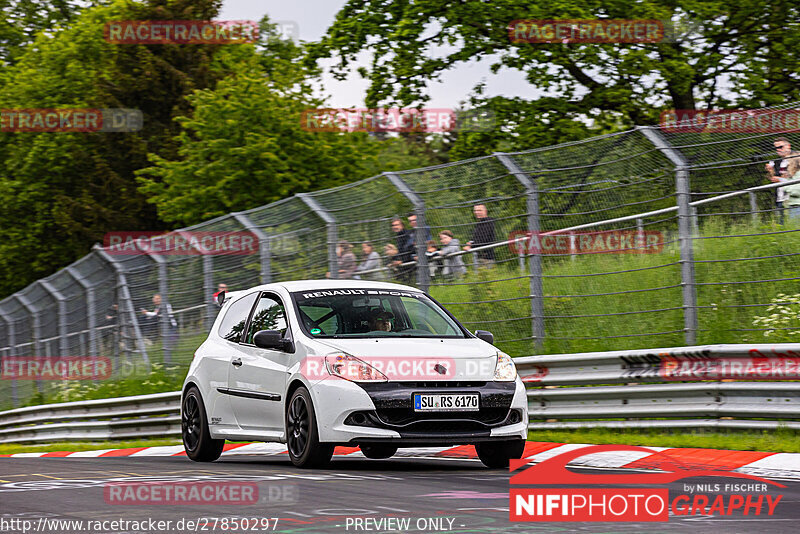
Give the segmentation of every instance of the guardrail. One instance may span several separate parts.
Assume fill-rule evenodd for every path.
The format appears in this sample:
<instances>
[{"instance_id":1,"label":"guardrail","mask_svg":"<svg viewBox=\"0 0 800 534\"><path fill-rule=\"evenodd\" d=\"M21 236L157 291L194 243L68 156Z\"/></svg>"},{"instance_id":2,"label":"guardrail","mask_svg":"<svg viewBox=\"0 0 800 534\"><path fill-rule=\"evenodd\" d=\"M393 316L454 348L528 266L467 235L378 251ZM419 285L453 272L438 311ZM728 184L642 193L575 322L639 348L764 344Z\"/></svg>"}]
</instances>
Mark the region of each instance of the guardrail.
<instances>
[{"instance_id":1,"label":"guardrail","mask_svg":"<svg viewBox=\"0 0 800 534\"><path fill-rule=\"evenodd\" d=\"M525 357L514 360L528 389L530 430L599 427L624 428L742 428L755 429L800 428L800 357L800 344L716 345Z\"/></svg>"},{"instance_id":2,"label":"guardrail","mask_svg":"<svg viewBox=\"0 0 800 534\"><path fill-rule=\"evenodd\" d=\"M69 440L131 439L155 437L180 437L180 391L146 395L53 404L14 409L0 413L0 443L25 442L49 442Z\"/></svg>"},{"instance_id":3,"label":"guardrail","mask_svg":"<svg viewBox=\"0 0 800 534\"><path fill-rule=\"evenodd\" d=\"M619 428L683 428L800 429L800 344L715 345L524 357L515 359L519 373L528 388L530 430L598 427ZM157 394L36 406L0 412L0 443L159 437L176 437L180 436L179 391Z\"/></svg>"}]
</instances>

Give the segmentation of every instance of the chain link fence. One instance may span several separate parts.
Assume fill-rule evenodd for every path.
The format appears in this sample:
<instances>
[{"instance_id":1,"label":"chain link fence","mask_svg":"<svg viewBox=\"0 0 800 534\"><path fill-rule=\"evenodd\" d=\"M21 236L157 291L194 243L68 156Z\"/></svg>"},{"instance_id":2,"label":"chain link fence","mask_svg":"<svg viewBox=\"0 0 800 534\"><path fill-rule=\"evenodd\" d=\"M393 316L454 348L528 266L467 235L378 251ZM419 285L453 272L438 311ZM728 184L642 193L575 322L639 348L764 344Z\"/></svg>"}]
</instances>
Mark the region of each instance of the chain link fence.
<instances>
[{"instance_id":1,"label":"chain link fence","mask_svg":"<svg viewBox=\"0 0 800 534\"><path fill-rule=\"evenodd\" d=\"M775 208L776 185L768 181L764 164L776 158L772 141L783 135L800 146L800 136L793 132L742 133L640 126L633 130L555 146L376 176L332 189L297 195L262 207L227 215L171 234L248 232L257 242L251 254L158 254L156 245L139 254L121 255L99 246L72 265L0 301L0 358L98 356L111 359L114 380L140 365L187 366L219 309L212 297L220 282L235 290L275 281L347 277L404 282L427 290L471 329L492 330L498 346L514 356L719 343L793 341L800 330L800 309L774 302L779 294L795 294L800 275L798 222ZM0 410L24 403L56 386L52 380L0 380ZM413 249L394 251L392 245L403 249L391 224L398 216L413 240ZM757 111L766 116L793 108L789 105ZM353 273L351 249L360 267ZM151 314L157 306L172 313ZM490 219L476 219L484 208ZM368 262L372 250L381 260Z\"/></svg>"}]
</instances>

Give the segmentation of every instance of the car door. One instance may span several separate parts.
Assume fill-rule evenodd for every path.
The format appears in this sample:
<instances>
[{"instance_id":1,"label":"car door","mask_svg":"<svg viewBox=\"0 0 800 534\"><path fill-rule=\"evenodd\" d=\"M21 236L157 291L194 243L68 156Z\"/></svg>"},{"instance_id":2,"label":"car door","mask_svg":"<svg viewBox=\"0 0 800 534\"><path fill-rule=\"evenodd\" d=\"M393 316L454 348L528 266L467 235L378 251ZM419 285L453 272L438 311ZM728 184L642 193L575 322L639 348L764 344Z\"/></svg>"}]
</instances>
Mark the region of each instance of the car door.
<instances>
[{"instance_id":1,"label":"car door","mask_svg":"<svg viewBox=\"0 0 800 534\"><path fill-rule=\"evenodd\" d=\"M290 354L277 350L257 348L253 343L253 337L259 330L278 330L285 336L291 336L291 331L288 327L286 308L280 296L270 292L262 292L252 312L245 334L239 343L237 359L233 361L229 369L228 384L233 410L240 427L247 430L282 432L284 427L283 400L290 361Z\"/></svg>"},{"instance_id":2,"label":"car door","mask_svg":"<svg viewBox=\"0 0 800 534\"><path fill-rule=\"evenodd\" d=\"M209 396L205 400L209 414L209 424L221 429L236 429L238 424L233 415L233 410L227 390L228 376L232 361L240 357L240 347L239 343L243 335L250 314L259 296L259 292L254 292L240 298L229 305L227 309L223 311L224 315L217 330L217 336L210 336L211 342L204 344L204 356L201 361L204 368L203 374L209 377Z\"/></svg>"}]
</instances>

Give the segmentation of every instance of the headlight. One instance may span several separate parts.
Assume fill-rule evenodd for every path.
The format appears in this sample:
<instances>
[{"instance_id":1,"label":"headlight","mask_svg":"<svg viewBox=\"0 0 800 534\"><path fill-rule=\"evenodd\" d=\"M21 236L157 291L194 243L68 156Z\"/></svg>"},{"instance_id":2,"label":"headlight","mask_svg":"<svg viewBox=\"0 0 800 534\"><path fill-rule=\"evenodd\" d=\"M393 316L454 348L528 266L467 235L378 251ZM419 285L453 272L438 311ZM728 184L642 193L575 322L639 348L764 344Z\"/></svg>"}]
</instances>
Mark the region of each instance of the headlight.
<instances>
[{"instance_id":1,"label":"headlight","mask_svg":"<svg viewBox=\"0 0 800 534\"><path fill-rule=\"evenodd\" d=\"M497 360L494 375L494 381L513 381L516 379L517 373L515 365L511 357L503 352L498 352Z\"/></svg>"},{"instance_id":2,"label":"headlight","mask_svg":"<svg viewBox=\"0 0 800 534\"><path fill-rule=\"evenodd\" d=\"M350 381L361 382L383 382L388 380L386 376L374 367L363 361L351 355L342 353L327 355L325 358L325 364L328 371L331 375L340 377Z\"/></svg>"}]
</instances>

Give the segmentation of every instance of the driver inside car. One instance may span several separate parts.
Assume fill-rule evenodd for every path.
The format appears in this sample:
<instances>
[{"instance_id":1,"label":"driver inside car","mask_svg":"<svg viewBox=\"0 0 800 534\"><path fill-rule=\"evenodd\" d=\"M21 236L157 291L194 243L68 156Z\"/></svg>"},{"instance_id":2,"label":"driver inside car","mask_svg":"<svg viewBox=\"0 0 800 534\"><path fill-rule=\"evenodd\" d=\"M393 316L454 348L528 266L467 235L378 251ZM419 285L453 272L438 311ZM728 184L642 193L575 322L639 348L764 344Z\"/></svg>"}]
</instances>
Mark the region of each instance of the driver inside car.
<instances>
[{"instance_id":1,"label":"driver inside car","mask_svg":"<svg viewBox=\"0 0 800 534\"><path fill-rule=\"evenodd\" d=\"M383 310L378 310L372 317L370 320L370 327L372 331L383 331L388 332L392 331L392 325L391 320L394 319L394 315L390 312Z\"/></svg>"}]
</instances>

